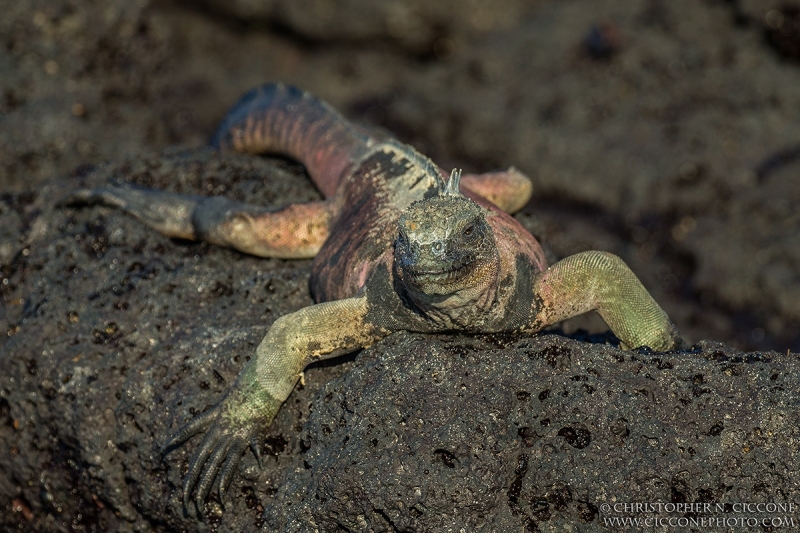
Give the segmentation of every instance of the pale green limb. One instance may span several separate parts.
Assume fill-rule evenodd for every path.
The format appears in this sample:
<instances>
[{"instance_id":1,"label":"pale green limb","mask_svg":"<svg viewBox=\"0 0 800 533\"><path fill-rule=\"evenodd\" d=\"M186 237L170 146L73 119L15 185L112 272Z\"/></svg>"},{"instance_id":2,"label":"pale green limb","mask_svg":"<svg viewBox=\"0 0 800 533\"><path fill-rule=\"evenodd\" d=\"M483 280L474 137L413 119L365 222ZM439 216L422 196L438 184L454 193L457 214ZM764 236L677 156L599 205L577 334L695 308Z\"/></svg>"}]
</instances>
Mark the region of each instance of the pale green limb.
<instances>
[{"instance_id":1,"label":"pale green limb","mask_svg":"<svg viewBox=\"0 0 800 533\"><path fill-rule=\"evenodd\" d=\"M645 346L658 351L681 348L683 341L677 329L630 269L619 257L609 253L597 251L589 251L570 256L556 263L540 274L534 281L534 298L536 309L535 324L538 329L595 309L621 341L624 350Z\"/></svg>"},{"instance_id":2,"label":"pale green limb","mask_svg":"<svg viewBox=\"0 0 800 533\"><path fill-rule=\"evenodd\" d=\"M216 479L219 478L220 501L224 501L225 493L245 448L259 437L269 426L280 407L292 391L303 369L315 359L324 359L370 345L389 332L370 326L367 320L367 297L359 297L317 304L279 318L271 327L256 351L256 355L243 369L234 385L221 402L180 429L164 447L166 452L197 434L205 431L204 438L192 457L184 485L184 505L188 508L189 499L194 491L197 508L201 508Z\"/></svg>"}]
</instances>

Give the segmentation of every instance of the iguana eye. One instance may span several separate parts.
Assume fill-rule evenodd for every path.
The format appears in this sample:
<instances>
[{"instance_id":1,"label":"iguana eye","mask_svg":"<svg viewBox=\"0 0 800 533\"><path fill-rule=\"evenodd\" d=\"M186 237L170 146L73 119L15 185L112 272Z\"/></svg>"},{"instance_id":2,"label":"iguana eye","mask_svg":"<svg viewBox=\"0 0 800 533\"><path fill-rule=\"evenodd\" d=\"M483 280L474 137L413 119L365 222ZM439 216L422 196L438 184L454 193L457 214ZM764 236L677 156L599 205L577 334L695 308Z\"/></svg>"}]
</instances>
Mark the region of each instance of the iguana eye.
<instances>
[{"instance_id":1,"label":"iguana eye","mask_svg":"<svg viewBox=\"0 0 800 533\"><path fill-rule=\"evenodd\" d=\"M464 229L463 234L465 236L471 236L474 232L474 224L470 224Z\"/></svg>"}]
</instances>

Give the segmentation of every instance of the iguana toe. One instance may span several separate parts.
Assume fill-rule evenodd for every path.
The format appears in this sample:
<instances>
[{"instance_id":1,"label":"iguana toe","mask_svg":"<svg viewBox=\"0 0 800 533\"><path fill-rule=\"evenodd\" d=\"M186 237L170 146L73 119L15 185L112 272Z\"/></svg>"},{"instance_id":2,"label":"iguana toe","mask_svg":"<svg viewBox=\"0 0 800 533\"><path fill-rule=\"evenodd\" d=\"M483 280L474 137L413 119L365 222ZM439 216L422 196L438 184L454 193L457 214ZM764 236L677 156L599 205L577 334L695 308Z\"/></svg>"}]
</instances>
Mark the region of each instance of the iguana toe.
<instances>
[{"instance_id":1,"label":"iguana toe","mask_svg":"<svg viewBox=\"0 0 800 533\"><path fill-rule=\"evenodd\" d=\"M189 470L184 481L183 503L185 508L189 509L189 502L192 494L202 478L207 478L209 474L206 463L216 447L220 431L219 426L212 426L206 434L201 444L194 454L189 465ZM202 509L203 499L199 499L198 510ZM201 492L199 486L197 492ZM211 478L213 482L213 471Z\"/></svg>"},{"instance_id":2,"label":"iguana toe","mask_svg":"<svg viewBox=\"0 0 800 533\"><path fill-rule=\"evenodd\" d=\"M263 470L263 466L261 450L257 437L253 437L250 441L249 445L257 461L259 468Z\"/></svg>"},{"instance_id":3,"label":"iguana toe","mask_svg":"<svg viewBox=\"0 0 800 533\"><path fill-rule=\"evenodd\" d=\"M217 440L212 452L202 467L202 472L197 479L195 490L195 501L198 511L202 509L205 501L211 490L220 467L228 456L229 451L233 443L232 437L226 431L222 431Z\"/></svg>"},{"instance_id":4,"label":"iguana toe","mask_svg":"<svg viewBox=\"0 0 800 533\"><path fill-rule=\"evenodd\" d=\"M219 474L219 499L224 508L228 488L229 488L242 456L242 454L248 445L248 441L238 436L234 439L229 449Z\"/></svg>"},{"instance_id":5,"label":"iguana toe","mask_svg":"<svg viewBox=\"0 0 800 533\"><path fill-rule=\"evenodd\" d=\"M187 441L191 437L208 429L211 425L215 417L214 410L209 410L193 419L179 428L167 442L161 447L160 451L161 455L165 455L173 449Z\"/></svg>"}]
</instances>

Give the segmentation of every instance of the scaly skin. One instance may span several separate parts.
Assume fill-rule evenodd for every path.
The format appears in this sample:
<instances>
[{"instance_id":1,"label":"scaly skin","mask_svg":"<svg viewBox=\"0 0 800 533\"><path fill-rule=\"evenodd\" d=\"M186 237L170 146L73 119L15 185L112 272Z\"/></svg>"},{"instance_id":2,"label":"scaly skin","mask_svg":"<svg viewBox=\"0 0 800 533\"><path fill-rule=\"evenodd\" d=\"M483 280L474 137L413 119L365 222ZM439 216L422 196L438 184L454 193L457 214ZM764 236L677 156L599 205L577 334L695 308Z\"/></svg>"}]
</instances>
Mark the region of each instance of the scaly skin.
<instances>
[{"instance_id":1,"label":"scaly skin","mask_svg":"<svg viewBox=\"0 0 800 533\"><path fill-rule=\"evenodd\" d=\"M312 361L365 347L395 331L535 332L558 321L596 309L627 348L646 346L656 350L676 349L683 344L676 328L626 265L610 253L592 251L573 255L548 267L538 242L508 214L523 206L532 193L530 181L513 168L503 172L463 176L454 171L448 180L436 165L407 145L372 134L350 123L326 104L295 88L278 84L264 86L247 93L230 111L211 141L219 149L252 153L271 152L285 154L302 162L327 200L272 210L218 198L192 197L134 188L112 188L77 191L73 201L99 202L125 210L165 235L203 240L259 256L314 257L310 286L317 303L275 321L235 384L220 403L179 430L164 446L166 452L200 432L205 435L191 462L183 490L186 507L193 493L199 509L218 478L221 501L247 445L258 455L257 442L295 386L304 367Z\"/></svg>"}]
</instances>

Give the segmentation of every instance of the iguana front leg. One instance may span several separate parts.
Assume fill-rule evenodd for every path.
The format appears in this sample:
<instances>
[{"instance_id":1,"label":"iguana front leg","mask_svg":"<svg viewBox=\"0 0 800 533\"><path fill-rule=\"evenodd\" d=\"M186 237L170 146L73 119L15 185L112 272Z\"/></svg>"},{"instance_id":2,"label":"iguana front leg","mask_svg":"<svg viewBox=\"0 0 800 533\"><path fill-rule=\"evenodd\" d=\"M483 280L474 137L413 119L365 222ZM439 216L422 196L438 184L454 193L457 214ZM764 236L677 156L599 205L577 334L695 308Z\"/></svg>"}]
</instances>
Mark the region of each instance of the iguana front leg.
<instances>
[{"instance_id":1,"label":"iguana front leg","mask_svg":"<svg viewBox=\"0 0 800 533\"><path fill-rule=\"evenodd\" d=\"M202 240L261 257L302 258L314 257L328 236L332 212L332 203L328 201L293 204L274 210L237 202L221 197L208 197L184 195L141 188L112 186L98 189L82 189L73 194L65 203L100 203L123 210L166 236L195 240Z\"/></svg>"},{"instance_id":2,"label":"iguana front leg","mask_svg":"<svg viewBox=\"0 0 800 533\"><path fill-rule=\"evenodd\" d=\"M220 500L224 502L224 495L244 450L250 444L257 454L256 439L269 425L280 407L292 391L304 367L316 358L323 359L370 345L389 332L368 324L367 319L367 297L359 297L323 303L310 306L276 320L256 350L256 355L243 369L234 385L221 402L180 429L163 447L166 452L201 432L207 432L192 458L184 484L183 500L186 507L193 492L199 510L218 476Z\"/></svg>"},{"instance_id":3,"label":"iguana front leg","mask_svg":"<svg viewBox=\"0 0 800 533\"><path fill-rule=\"evenodd\" d=\"M534 322L537 329L595 309L621 341L623 348L628 349L644 346L660 351L679 348L683 343L677 329L634 274L620 258L612 254L598 251L588 251L570 256L552 265L534 280L534 299L538 307Z\"/></svg>"}]
</instances>

